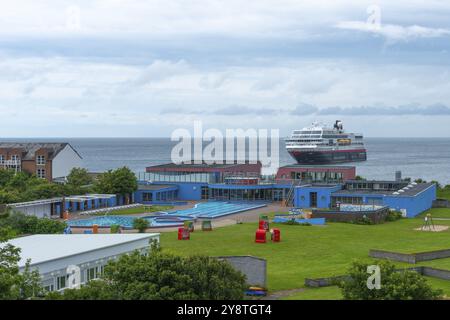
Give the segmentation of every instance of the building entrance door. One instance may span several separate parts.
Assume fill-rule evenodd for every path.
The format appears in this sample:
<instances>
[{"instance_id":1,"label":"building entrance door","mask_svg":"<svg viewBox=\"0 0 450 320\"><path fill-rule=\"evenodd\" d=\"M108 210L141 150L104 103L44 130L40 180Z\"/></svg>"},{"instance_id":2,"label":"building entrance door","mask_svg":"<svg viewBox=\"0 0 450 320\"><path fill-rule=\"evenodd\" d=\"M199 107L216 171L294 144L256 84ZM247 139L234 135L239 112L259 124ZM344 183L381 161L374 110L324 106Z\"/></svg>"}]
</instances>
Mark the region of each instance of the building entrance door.
<instances>
[{"instance_id":1,"label":"building entrance door","mask_svg":"<svg viewBox=\"0 0 450 320\"><path fill-rule=\"evenodd\" d=\"M315 208L317 207L317 192L310 192L310 207Z\"/></svg>"}]
</instances>

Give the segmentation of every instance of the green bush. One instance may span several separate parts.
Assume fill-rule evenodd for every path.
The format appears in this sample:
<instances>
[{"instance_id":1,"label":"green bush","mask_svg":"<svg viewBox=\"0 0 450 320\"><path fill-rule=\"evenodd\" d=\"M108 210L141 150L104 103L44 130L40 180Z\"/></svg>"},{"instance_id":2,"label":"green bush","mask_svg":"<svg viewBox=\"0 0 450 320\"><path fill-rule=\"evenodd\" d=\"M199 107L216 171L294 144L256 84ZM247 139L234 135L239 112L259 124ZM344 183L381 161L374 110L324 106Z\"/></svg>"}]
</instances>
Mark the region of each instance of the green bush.
<instances>
[{"instance_id":1,"label":"green bush","mask_svg":"<svg viewBox=\"0 0 450 320\"><path fill-rule=\"evenodd\" d=\"M149 226L149 221L145 219L141 218L137 218L133 220L133 228L138 230L141 233L145 233L146 230Z\"/></svg>"},{"instance_id":2,"label":"green bush","mask_svg":"<svg viewBox=\"0 0 450 320\"><path fill-rule=\"evenodd\" d=\"M0 219L0 228L9 228L18 234L55 234L63 232L67 225L63 222L46 218L39 218L35 216L29 216L19 212L12 212L7 215L7 217Z\"/></svg>"},{"instance_id":3,"label":"green bush","mask_svg":"<svg viewBox=\"0 0 450 320\"><path fill-rule=\"evenodd\" d=\"M366 216L363 216L362 218L350 221L348 222L350 223L360 225L373 225L374 223L373 221Z\"/></svg>"},{"instance_id":4,"label":"green bush","mask_svg":"<svg viewBox=\"0 0 450 320\"><path fill-rule=\"evenodd\" d=\"M283 224L290 225L307 226L311 226L311 223L307 222L298 222L294 219L291 219L285 222L283 222Z\"/></svg>"},{"instance_id":5,"label":"green bush","mask_svg":"<svg viewBox=\"0 0 450 320\"><path fill-rule=\"evenodd\" d=\"M337 284L341 290L344 300L428 300L439 299L442 295L442 291L432 289L425 278L415 271L405 270L398 271L393 263L386 261L378 261L370 264L379 266L380 270L380 289L369 289L367 284L370 274L367 272L369 264L365 262L356 261L351 266L348 271L349 276L347 280L342 281Z\"/></svg>"},{"instance_id":6,"label":"green bush","mask_svg":"<svg viewBox=\"0 0 450 320\"><path fill-rule=\"evenodd\" d=\"M246 287L245 275L236 270L227 262L205 256L199 256L183 257L161 252L157 249L152 249L147 256L136 252L129 255L123 255L116 261L111 261L106 265L104 274L101 280L91 281L80 289L67 289L61 293L52 293L46 297L49 299L88 300L214 300L243 300Z\"/></svg>"},{"instance_id":7,"label":"green bush","mask_svg":"<svg viewBox=\"0 0 450 320\"><path fill-rule=\"evenodd\" d=\"M114 224L113 225L112 224L110 228L110 232L111 234L115 234L119 233L120 229L120 225Z\"/></svg>"},{"instance_id":8,"label":"green bush","mask_svg":"<svg viewBox=\"0 0 450 320\"><path fill-rule=\"evenodd\" d=\"M403 217L401 212L399 211L389 211L388 215L386 216L385 221L389 221L389 222L398 220L402 218Z\"/></svg>"}]
</instances>

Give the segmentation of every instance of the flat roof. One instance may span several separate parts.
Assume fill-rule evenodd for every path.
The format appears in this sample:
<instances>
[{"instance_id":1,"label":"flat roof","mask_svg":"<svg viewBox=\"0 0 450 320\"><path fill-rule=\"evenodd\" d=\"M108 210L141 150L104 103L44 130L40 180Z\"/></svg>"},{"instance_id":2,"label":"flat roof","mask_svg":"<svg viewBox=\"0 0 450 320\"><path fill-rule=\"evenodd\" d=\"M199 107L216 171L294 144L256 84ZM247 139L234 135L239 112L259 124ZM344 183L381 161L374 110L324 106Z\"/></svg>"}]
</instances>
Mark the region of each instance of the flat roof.
<instances>
[{"instance_id":1,"label":"flat roof","mask_svg":"<svg viewBox=\"0 0 450 320\"><path fill-rule=\"evenodd\" d=\"M154 191L166 189L170 188L174 189L178 189L178 187L176 184L172 185L166 185L148 184L138 184L138 190L147 190Z\"/></svg>"},{"instance_id":2,"label":"flat roof","mask_svg":"<svg viewBox=\"0 0 450 320\"><path fill-rule=\"evenodd\" d=\"M418 183L410 187L399 189L394 191L390 190L391 191L383 190L361 190L363 189L355 190L345 190L347 189L337 191L332 193L333 196L345 195L364 194L374 195L393 196L401 197L404 196L415 196L422 192L431 187L435 183ZM404 190L400 192L400 190Z\"/></svg>"},{"instance_id":3,"label":"flat roof","mask_svg":"<svg viewBox=\"0 0 450 320\"><path fill-rule=\"evenodd\" d=\"M109 247L148 238L149 239L159 235L159 233L147 233L143 234L52 234L34 235L17 238L5 242L21 249L19 267L24 267L26 263L27 259L31 259L31 265L34 265L67 257L79 254L86 252L93 251ZM0 244L1 247L5 244Z\"/></svg>"},{"instance_id":4,"label":"flat roof","mask_svg":"<svg viewBox=\"0 0 450 320\"><path fill-rule=\"evenodd\" d=\"M221 162L209 164L205 162L197 164L192 162L185 162L187 163L182 163L178 164L174 163L169 163L158 165L150 166L146 168L157 169L163 169L175 167L178 168L228 168L236 166L245 165L255 165L260 164L260 162L254 163L244 162L246 163L219 163Z\"/></svg>"},{"instance_id":5,"label":"flat roof","mask_svg":"<svg viewBox=\"0 0 450 320\"><path fill-rule=\"evenodd\" d=\"M324 169L322 168L329 169L353 169L356 167L354 166L350 166L330 165L309 165L295 164L291 164L293 165L288 165L280 167L280 169L285 168L298 169L302 168L311 169Z\"/></svg>"}]
</instances>

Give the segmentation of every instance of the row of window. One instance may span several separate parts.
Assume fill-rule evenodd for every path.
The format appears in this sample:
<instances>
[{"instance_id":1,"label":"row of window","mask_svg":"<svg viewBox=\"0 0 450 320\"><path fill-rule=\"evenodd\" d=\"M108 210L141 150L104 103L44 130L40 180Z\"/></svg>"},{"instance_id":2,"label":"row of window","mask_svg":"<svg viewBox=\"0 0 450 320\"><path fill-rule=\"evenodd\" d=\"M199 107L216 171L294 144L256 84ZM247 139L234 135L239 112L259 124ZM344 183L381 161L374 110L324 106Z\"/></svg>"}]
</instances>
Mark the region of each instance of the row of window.
<instances>
[{"instance_id":1,"label":"row of window","mask_svg":"<svg viewBox=\"0 0 450 320\"><path fill-rule=\"evenodd\" d=\"M55 279L53 284L51 284L44 286L44 289L49 292L54 291L59 291L64 289L68 287L69 283L68 284L69 276L70 275L63 275L65 276L60 276ZM97 266L84 270L84 279L85 279L84 283L100 278L103 275L104 271L104 266Z\"/></svg>"},{"instance_id":2,"label":"row of window","mask_svg":"<svg viewBox=\"0 0 450 320\"><path fill-rule=\"evenodd\" d=\"M46 161L45 158L46 157L42 155L38 155L36 158L36 161L37 165L45 165ZM20 157L17 155L12 155L10 160L15 161L20 161ZM2 162L6 161L6 157L4 155L0 155L0 162Z\"/></svg>"}]
</instances>

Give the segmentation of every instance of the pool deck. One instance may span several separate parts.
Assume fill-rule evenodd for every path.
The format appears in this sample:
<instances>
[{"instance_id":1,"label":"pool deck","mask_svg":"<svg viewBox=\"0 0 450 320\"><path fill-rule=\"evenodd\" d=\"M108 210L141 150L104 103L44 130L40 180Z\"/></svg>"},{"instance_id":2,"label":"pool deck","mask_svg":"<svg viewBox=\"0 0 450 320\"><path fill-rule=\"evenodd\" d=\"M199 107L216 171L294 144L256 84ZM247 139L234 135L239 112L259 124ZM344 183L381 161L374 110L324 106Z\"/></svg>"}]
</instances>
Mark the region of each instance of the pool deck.
<instances>
[{"instance_id":1,"label":"pool deck","mask_svg":"<svg viewBox=\"0 0 450 320\"><path fill-rule=\"evenodd\" d=\"M276 203L269 203L267 206L224 216L212 219L212 224L213 228L223 227L236 224L238 222L258 222L260 214L266 214L274 212L287 212L290 208L283 207ZM147 232L170 232L177 231L179 227L171 227L151 228L147 229ZM93 228L86 228L79 227L71 229L74 234L82 233L86 230L90 230ZM175 210L180 210L192 208L197 202L192 202L187 205L181 206L177 206ZM74 216L73 215L70 220L74 220L90 218L92 216L80 215ZM201 230L201 223L202 219L200 217L194 225L195 230ZM110 228L99 228L99 233L110 233ZM124 229L123 233L137 233L137 230ZM137 217L149 215L147 212L147 214L141 214L126 215L132 217Z\"/></svg>"}]
</instances>

